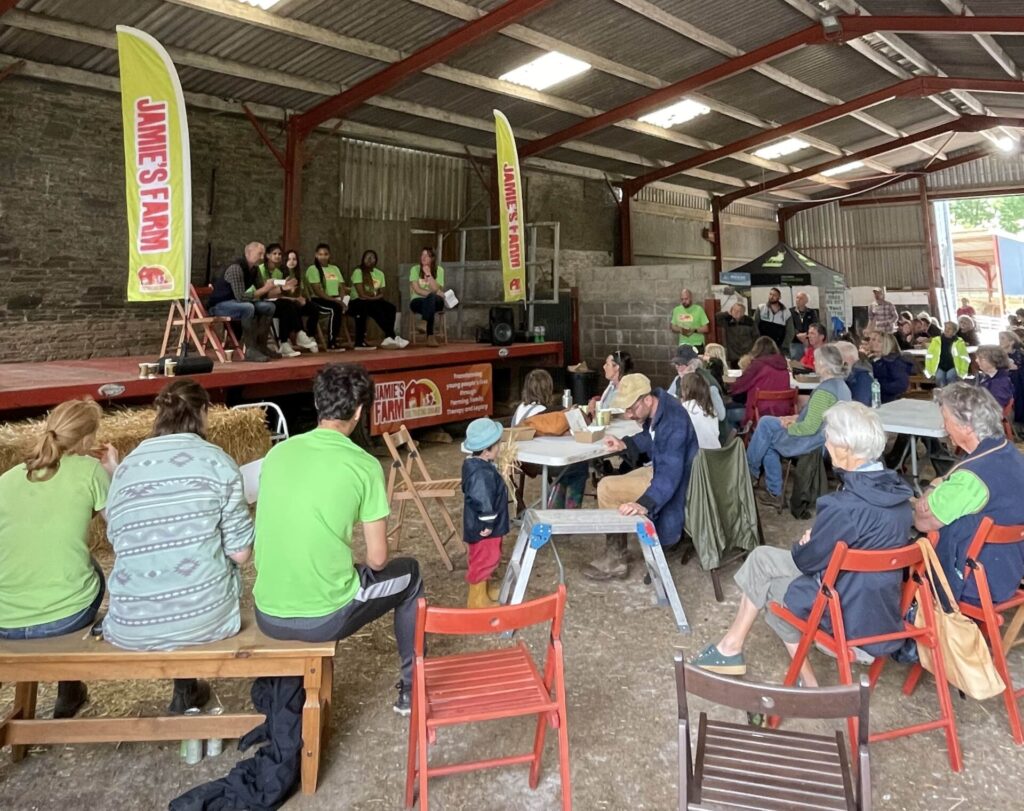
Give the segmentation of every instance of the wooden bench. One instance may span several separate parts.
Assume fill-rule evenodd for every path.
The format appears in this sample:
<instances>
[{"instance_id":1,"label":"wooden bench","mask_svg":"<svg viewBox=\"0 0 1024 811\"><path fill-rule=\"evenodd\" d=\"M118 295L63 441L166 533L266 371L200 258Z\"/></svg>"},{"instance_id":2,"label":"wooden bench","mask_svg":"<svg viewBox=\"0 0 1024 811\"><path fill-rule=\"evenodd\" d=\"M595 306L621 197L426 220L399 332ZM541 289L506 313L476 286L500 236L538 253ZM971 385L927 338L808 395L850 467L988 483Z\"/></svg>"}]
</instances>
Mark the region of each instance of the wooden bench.
<instances>
[{"instance_id":1,"label":"wooden bench","mask_svg":"<svg viewBox=\"0 0 1024 811\"><path fill-rule=\"evenodd\" d=\"M302 676L306 693L302 720L303 754L301 765L302 793L315 793L321 753L328 739L336 642L312 643L272 640L259 631L251 613L243 618L240 634L215 643L169 651L134 652L122 650L106 642L84 637L87 630L48 639L0 642L0 683L15 683L14 707L0 719L0 746L11 745L14 762L23 759L28 744L177 740L181 739L238 738L263 722L264 716L253 712L216 715L107 718L35 719L37 682L191 678L245 678L284 676Z\"/></svg>"}]
</instances>

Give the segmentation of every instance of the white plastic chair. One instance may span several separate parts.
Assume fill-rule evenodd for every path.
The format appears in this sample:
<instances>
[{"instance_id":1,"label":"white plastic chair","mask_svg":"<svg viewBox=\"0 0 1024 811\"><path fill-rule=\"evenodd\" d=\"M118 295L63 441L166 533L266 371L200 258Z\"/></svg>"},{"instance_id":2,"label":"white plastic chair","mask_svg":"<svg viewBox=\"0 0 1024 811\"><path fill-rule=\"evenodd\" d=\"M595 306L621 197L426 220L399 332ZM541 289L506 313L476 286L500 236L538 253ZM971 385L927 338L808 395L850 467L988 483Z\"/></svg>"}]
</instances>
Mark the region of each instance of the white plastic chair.
<instances>
[{"instance_id":1,"label":"white plastic chair","mask_svg":"<svg viewBox=\"0 0 1024 811\"><path fill-rule=\"evenodd\" d=\"M281 409L276 403L268 401L241 404L231 407L234 409L241 409L262 408L268 419L268 423L273 421L273 426L271 429L271 440L273 445L289 438L289 429L284 415Z\"/></svg>"}]
</instances>

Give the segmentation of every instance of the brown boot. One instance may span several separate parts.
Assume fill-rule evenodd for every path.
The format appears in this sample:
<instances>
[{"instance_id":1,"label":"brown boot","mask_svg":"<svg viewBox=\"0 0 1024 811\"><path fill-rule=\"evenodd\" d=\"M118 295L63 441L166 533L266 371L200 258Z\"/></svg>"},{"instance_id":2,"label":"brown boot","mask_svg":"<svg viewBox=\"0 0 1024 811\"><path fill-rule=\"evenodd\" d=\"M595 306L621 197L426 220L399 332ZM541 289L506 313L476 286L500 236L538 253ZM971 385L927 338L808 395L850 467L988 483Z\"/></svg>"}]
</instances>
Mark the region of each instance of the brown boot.
<instances>
[{"instance_id":1,"label":"brown boot","mask_svg":"<svg viewBox=\"0 0 1024 811\"><path fill-rule=\"evenodd\" d=\"M437 339L434 335L429 335L426 340L425 345L428 347L435 348L440 346L440 345Z\"/></svg>"},{"instance_id":2,"label":"brown boot","mask_svg":"<svg viewBox=\"0 0 1024 811\"><path fill-rule=\"evenodd\" d=\"M490 608L495 606L496 602L489 597L488 592L488 584L486 580L481 582L468 584L468 591L467 608L471 609Z\"/></svg>"},{"instance_id":3,"label":"brown boot","mask_svg":"<svg viewBox=\"0 0 1024 811\"><path fill-rule=\"evenodd\" d=\"M629 570L627 551L627 540L625 534L609 534L606 538L606 548L603 556L593 561L583 569L583 574L586 578L597 581L605 581L613 579L624 579L628 576Z\"/></svg>"}]
</instances>

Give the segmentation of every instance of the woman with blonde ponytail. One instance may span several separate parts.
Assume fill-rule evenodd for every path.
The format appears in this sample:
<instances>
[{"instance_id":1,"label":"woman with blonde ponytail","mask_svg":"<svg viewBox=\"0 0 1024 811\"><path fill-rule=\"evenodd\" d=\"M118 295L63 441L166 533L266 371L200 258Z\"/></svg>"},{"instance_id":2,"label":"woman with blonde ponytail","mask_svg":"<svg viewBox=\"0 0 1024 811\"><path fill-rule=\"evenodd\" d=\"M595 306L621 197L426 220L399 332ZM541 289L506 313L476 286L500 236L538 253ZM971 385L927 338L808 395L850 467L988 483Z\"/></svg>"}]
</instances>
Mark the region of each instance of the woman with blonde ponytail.
<instances>
[{"instance_id":1,"label":"woman with blonde ponytail","mask_svg":"<svg viewBox=\"0 0 1024 811\"><path fill-rule=\"evenodd\" d=\"M104 594L104 575L90 555L87 542L88 527L93 516L104 509L112 474L118 463L117 451L108 444L97 450L96 437L103 411L93 401L71 401L60 404L49 414L25 462L0 475L0 640L18 640L51 637L73 632L93 624ZM60 681L54 718L72 717L88 697L84 683Z\"/></svg>"}]
</instances>

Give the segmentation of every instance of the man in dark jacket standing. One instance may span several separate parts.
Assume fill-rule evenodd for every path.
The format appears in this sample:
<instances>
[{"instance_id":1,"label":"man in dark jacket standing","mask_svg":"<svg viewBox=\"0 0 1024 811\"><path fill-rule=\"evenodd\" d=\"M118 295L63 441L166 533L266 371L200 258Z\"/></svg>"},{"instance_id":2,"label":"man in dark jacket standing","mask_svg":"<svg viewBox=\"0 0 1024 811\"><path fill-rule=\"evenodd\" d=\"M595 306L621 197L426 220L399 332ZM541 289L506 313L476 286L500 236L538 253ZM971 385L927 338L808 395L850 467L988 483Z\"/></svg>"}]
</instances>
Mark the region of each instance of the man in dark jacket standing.
<instances>
[{"instance_id":1,"label":"man in dark jacket standing","mask_svg":"<svg viewBox=\"0 0 1024 811\"><path fill-rule=\"evenodd\" d=\"M818 310L807 306L809 300L807 294L803 292L798 292L795 297L795 306L790 310L794 331L794 340L790 346L790 359L797 360L803 357L808 339L808 331L811 325L819 323Z\"/></svg>"},{"instance_id":2,"label":"man in dark jacket standing","mask_svg":"<svg viewBox=\"0 0 1024 811\"><path fill-rule=\"evenodd\" d=\"M686 495L692 464L699 449L697 438L689 417L677 399L660 388L652 390L650 380L642 374L630 374L622 378L611 406L624 409L626 417L637 421L642 427L641 432L623 440L607 436L604 441L607 450L622 453L635 468L628 473L602 478L598 486L598 509L617 509L623 515L650 516L663 547L673 547L680 541L684 527ZM605 554L584 568L584 575L593 580L624 579L628 574L625 534L607 535ZM652 460L649 466L636 466L644 453Z\"/></svg>"},{"instance_id":3,"label":"man in dark jacket standing","mask_svg":"<svg viewBox=\"0 0 1024 811\"><path fill-rule=\"evenodd\" d=\"M267 343L275 311L275 305L266 299L274 288L274 281L270 279L258 287L259 279L257 268L264 258L264 244L257 242L252 242L246 245L243 256L238 258L214 278L212 292L209 298L209 307L211 315L228 317L241 322L245 355L244 360L252 362L265 362L272 358L280 358L279 354L269 349Z\"/></svg>"},{"instance_id":4,"label":"man in dark jacket standing","mask_svg":"<svg viewBox=\"0 0 1024 811\"><path fill-rule=\"evenodd\" d=\"M721 674L745 675L744 643L761 610L772 602L781 603L796 615L806 619L821 585L821 576L827 568L837 544L841 541L853 549L876 550L897 548L908 544L912 522L911 489L900 477L877 461L885 448L886 437L878 413L858 403L840 402L831 407L825 416L827 448L843 482L840 491L818 498L816 522L790 550L764 546L755 548L734 577L743 594L735 619L723 638L694 657L692 663ZM845 572L837 581L847 639L895 632L902 628L900 605L902 572ZM776 615L766 610L765 622L780 636L791 656L796 652L800 639L799 631ZM868 659L892 652L901 646L900 640L869 645L863 655ZM806 660L800 672L805 687L818 684ZM823 617L822 628L830 630L828 614Z\"/></svg>"}]
</instances>

